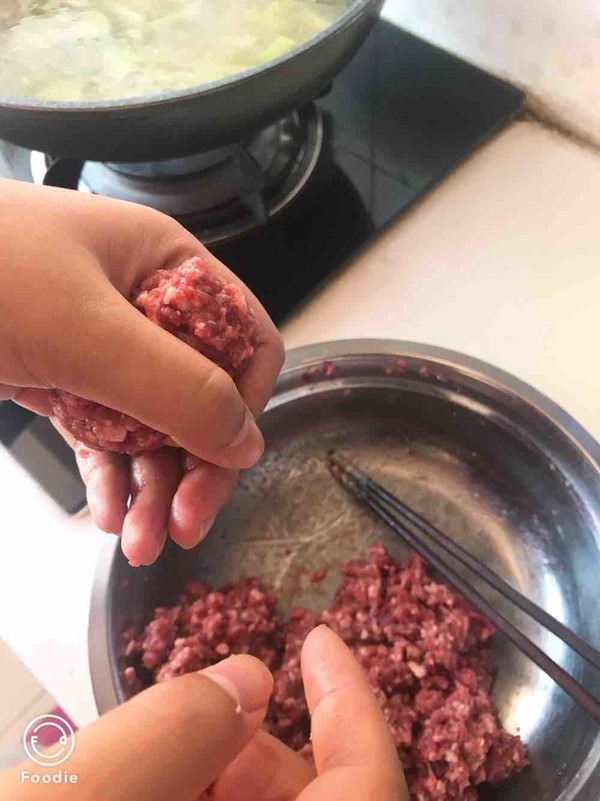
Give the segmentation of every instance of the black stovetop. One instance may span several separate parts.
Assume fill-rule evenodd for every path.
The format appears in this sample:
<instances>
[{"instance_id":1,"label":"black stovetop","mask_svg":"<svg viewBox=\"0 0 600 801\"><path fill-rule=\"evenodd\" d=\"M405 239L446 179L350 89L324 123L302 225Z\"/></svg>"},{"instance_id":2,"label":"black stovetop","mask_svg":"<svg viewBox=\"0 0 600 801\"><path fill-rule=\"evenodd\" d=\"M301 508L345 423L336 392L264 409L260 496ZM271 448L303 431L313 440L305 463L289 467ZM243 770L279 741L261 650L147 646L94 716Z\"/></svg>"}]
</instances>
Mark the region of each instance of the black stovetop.
<instances>
[{"instance_id":1,"label":"black stovetop","mask_svg":"<svg viewBox=\"0 0 600 801\"><path fill-rule=\"evenodd\" d=\"M244 279L278 324L321 284L414 202L463 161L483 141L503 125L521 108L523 93L508 84L432 46L386 22L380 21L348 67L339 75L329 93L317 101L325 116L326 133L324 148L315 174L302 194L274 220L254 233L211 249ZM0 405L0 438L64 509L72 513L83 505L84 493L72 459L47 421L35 421L30 413L7 404ZM1 160L15 177L29 179L27 153L9 146L0 147ZM47 466L56 463L56 472Z\"/></svg>"},{"instance_id":2,"label":"black stovetop","mask_svg":"<svg viewBox=\"0 0 600 801\"><path fill-rule=\"evenodd\" d=\"M349 66L340 74L328 95L317 103L325 113L326 125L325 149L316 175L297 202L263 230L240 241L213 247L216 253L246 281L278 323L312 291L408 207L465 159L472 151L517 112L523 101L522 93L510 85L381 20Z\"/></svg>"}]
</instances>

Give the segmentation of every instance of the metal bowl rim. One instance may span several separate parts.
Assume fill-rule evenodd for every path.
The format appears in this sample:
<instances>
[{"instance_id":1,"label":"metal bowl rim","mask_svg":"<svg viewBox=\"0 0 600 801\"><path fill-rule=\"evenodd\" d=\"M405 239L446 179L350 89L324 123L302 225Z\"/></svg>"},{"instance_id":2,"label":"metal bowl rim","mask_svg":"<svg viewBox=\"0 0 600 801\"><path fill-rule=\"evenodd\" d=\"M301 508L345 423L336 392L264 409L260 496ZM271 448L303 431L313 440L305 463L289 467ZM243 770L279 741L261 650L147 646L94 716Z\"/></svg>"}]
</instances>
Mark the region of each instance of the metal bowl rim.
<instances>
[{"instance_id":1,"label":"metal bowl rim","mask_svg":"<svg viewBox=\"0 0 600 801\"><path fill-rule=\"evenodd\" d=\"M485 361L453 350L409 340L368 338L360 339L332 340L298 347L287 352L281 377L294 370L305 367L316 361L349 357L387 356L400 358L405 357L433 361L437 364L456 370L472 380L492 387L504 395L510 395L533 409L537 414L556 426L586 455L600 474L600 443L562 407L542 392L512 374ZM264 411L269 411L270 403Z\"/></svg>"}]
</instances>

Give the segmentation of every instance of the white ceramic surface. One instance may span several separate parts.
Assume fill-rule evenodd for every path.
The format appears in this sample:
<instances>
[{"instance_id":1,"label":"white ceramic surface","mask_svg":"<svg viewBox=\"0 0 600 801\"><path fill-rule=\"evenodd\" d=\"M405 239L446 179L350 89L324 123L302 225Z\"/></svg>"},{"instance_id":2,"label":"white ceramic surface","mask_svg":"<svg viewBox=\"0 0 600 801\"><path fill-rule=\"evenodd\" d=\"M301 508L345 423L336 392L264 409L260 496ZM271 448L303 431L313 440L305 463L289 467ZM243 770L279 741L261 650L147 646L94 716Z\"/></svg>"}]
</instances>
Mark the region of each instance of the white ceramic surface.
<instances>
[{"instance_id":1,"label":"white ceramic surface","mask_svg":"<svg viewBox=\"0 0 600 801\"><path fill-rule=\"evenodd\" d=\"M487 0L386 0L384 15L414 33L526 88L539 108L555 118L562 124L600 145L600 2L595 0Z\"/></svg>"}]
</instances>

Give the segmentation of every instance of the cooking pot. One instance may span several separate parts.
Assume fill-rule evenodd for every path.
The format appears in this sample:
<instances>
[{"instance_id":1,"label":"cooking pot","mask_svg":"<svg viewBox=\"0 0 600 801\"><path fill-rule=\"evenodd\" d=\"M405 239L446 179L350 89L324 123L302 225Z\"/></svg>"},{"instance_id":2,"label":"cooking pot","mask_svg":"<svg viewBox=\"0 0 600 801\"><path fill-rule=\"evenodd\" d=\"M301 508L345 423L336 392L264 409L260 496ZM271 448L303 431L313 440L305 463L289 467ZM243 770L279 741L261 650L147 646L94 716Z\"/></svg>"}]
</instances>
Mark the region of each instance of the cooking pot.
<instances>
[{"instance_id":1,"label":"cooking pot","mask_svg":"<svg viewBox=\"0 0 600 801\"><path fill-rule=\"evenodd\" d=\"M0 84L0 138L24 147L62 157L102 161L150 161L184 156L209 150L240 141L321 94L350 59L371 29L383 4L383 0L354 0L346 12L319 34L277 59L217 81L176 91L131 99L99 102L62 102L3 96Z\"/></svg>"}]
</instances>

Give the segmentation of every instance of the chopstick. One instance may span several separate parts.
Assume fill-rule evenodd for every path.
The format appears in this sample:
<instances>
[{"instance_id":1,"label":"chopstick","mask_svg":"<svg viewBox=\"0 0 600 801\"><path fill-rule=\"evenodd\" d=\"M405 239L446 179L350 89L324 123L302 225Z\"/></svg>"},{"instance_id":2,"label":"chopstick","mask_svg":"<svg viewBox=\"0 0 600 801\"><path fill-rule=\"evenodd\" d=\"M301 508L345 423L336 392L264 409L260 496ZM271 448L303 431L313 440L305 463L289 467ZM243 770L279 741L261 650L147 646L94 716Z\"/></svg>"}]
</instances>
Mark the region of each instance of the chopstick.
<instances>
[{"instance_id":1,"label":"chopstick","mask_svg":"<svg viewBox=\"0 0 600 801\"><path fill-rule=\"evenodd\" d=\"M348 492L367 506L453 585L457 590L494 623L499 630L549 676L600 725L600 702L524 634L435 552L406 522L450 554L519 608L561 639L595 667L600 669L600 652L546 612L523 596L479 560L422 517L343 456L331 451L327 457L330 470Z\"/></svg>"},{"instance_id":2,"label":"chopstick","mask_svg":"<svg viewBox=\"0 0 600 801\"><path fill-rule=\"evenodd\" d=\"M383 501L406 518L423 533L463 564L471 569L504 596L567 644L600 671L600 652L594 648L540 607L533 603L461 546L415 512L403 502L341 455L335 454L330 457L332 462L352 476L366 491Z\"/></svg>"}]
</instances>

